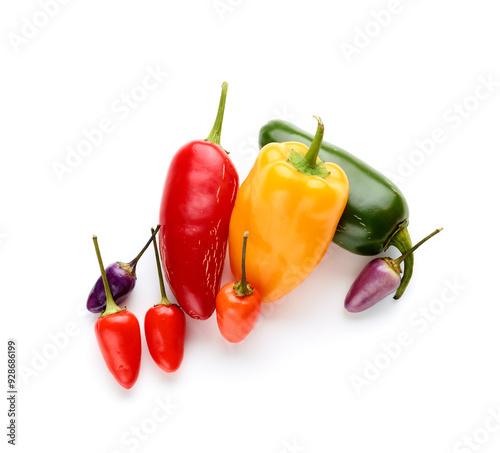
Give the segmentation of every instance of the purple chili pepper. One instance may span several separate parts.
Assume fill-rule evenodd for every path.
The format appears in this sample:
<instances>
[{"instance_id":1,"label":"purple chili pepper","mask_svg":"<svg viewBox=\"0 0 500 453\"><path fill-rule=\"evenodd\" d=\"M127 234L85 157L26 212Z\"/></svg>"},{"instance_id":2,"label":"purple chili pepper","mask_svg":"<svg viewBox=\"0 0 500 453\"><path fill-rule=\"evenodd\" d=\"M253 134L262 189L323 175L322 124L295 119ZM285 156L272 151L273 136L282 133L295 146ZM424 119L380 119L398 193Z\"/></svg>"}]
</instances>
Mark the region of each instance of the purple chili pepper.
<instances>
[{"instance_id":1,"label":"purple chili pepper","mask_svg":"<svg viewBox=\"0 0 500 453\"><path fill-rule=\"evenodd\" d=\"M161 225L158 225L156 229L146 244L136 257L128 263L118 261L108 266L105 271L112 295L116 304L119 304L126 299L135 286L136 280L136 267L139 260L152 241L154 236L158 231ZM100 313L106 306L106 296L102 277L99 277L91 290L87 300L87 309L93 313Z\"/></svg>"},{"instance_id":2,"label":"purple chili pepper","mask_svg":"<svg viewBox=\"0 0 500 453\"><path fill-rule=\"evenodd\" d=\"M439 228L418 243L398 258L394 260L390 258L377 258L369 262L364 268L353 283L346 296L345 303L345 307L347 311L355 313L363 311L369 308L396 290L401 282L401 275L402 271L400 265L408 255L412 253L421 245L443 229Z\"/></svg>"}]
</instances>

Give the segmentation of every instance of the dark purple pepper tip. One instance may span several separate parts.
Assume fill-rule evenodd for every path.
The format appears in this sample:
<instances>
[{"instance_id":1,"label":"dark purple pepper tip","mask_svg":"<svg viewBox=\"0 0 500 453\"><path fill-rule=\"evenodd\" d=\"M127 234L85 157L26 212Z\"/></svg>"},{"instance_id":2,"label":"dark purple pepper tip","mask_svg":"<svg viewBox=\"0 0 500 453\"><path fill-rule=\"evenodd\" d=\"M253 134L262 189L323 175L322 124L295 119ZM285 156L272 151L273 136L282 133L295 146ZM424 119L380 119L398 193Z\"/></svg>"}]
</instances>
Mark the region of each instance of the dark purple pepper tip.
<instances>
[{"instance_id":1,"label":"dark purple pepper tip","mask_svg":"<svg viewBox=\"0 0 500 453\"><path fill-rule=\"evenodd\" d=\"M361 312L371 307L396 290L400 284L401 280L399 272L391 266L387 260L381 258L377 258L369 262L361 272L353 283L346 296L345 303L346 310L353 313Z\"/></svg>"},{"instance_id":2,"label":"dark purple pepper tip","mask_svg":"<svg viewBox=\"0 0 500 453\"><path fill-rule=\"evenodd\" d=\"M106 269L106 275L114 301L118 305L123 302L134 288L136 281L136 276L131 273L127 263L116 262L109 265ZM87 309L93 313L100 313L106 308L106 296L102 277L99 277L91 290L87 300Z\"/></svg>"}]
</instances>

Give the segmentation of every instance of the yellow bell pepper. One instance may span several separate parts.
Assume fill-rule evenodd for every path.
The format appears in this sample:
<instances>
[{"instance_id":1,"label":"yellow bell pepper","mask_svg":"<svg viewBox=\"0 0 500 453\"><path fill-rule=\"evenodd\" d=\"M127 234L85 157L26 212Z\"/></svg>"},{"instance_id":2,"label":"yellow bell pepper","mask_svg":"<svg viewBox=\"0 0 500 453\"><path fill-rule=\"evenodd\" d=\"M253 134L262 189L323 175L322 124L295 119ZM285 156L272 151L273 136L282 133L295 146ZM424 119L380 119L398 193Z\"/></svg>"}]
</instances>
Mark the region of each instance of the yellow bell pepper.
<instances>
[{"instance_id":1,"label":"yellow bell pepper","mask_svg":"<svg viewBox=\"0 0 500 453\"><path fill-rule=\"evenodd\" d=\"M246 261L246 275L248 282L259 290L263 302L272 302L287 294L303 282L317 266L326 252L333 238L336 228L347 202L349 187L347 176L337 164L323 162L317 157L323 137L324 126L318 117L318 128L310 148L298 142L270 143L262 148L250 173L240 187L230 221L229 236L229 255L232 274L241 280L242 240L245 231L249 231Z\"/></svg>"}]
</instances>

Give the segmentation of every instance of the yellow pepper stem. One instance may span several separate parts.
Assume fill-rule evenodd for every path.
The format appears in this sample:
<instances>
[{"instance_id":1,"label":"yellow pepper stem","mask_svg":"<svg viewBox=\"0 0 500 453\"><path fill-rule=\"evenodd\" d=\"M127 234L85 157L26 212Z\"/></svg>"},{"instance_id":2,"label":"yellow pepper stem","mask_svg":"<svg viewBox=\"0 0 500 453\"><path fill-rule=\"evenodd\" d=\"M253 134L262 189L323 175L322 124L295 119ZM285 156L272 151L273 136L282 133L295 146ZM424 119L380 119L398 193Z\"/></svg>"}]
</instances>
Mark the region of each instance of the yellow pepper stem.
<instances>
[{"instance_id":1,"label":"yellow pepper stem","mask_svg":"<svg viewBox=\"0 0 500 453\"><path fill-rule=\"evenodd\" d=\"M305 154L305 159L308 164L311 168L315 168L317 164L317 160L321 145L323 140L324 130L324 125L320 117L316 116L313 116L318 122L317 130L312 143L306 155Z\"/></svg>"},{"instance_id":2,"label":"yellow pepper stem","mask_svg":"<svg viewBox=\"0 0 500 453\"><path fill-rule=\"evenodd\" d=\"M298 171L309 176L317 176L325 179L329 174L324 162L318 159L318 155L321 147L324 133L324 125L320 117L314 116L318 122L317 130L312 143L305 155L302 154L292 149L288 156L288 162Z\"/></svg>"}]
</instances>

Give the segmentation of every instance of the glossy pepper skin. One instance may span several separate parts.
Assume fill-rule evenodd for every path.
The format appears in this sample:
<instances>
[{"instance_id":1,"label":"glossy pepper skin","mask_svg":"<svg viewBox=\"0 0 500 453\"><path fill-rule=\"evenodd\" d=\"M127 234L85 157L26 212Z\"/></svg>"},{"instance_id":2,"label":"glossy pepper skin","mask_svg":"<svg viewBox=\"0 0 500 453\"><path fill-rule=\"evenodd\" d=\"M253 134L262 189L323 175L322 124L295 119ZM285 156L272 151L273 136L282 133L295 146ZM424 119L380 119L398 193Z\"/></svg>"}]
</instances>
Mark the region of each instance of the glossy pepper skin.
<instances>
[{"instance_id":1,"label":"glossy pepper skin","mask_svg":"<svg viewBox=\"0 0 500 453\"><path fill-rule=\"evenodd\" d=\"M159 237L160 253L166 278L174 296L182 308L190 317L203 320L209 318L215 309L215 299L220 286L226 251L229 223L239 184L237 171L226 152L219 143L227 86L224 82L217 118L208 139L191 141L179 149L171 161L164 185L159 222L161 226Z\"/></svg>"},{"instance_id":2,"label":"glossy pepper skin","mask_svg":"<svg viewBox=\"0 0 500 453\"><path fill-rule=\"evenodd\" d=\"M178 305L159 303L147 311L144 321L144 329L149 351L153 359L160 369L168 373L175 372L180 366L182 362L184 354L184 347L186 327L186 318L184 313Z\"/></svg>"},{"instance_id":3,"label":"glossy pepper skin","mask_svg":"<svg viewBox=\"0 0 500 453\"><path fill-rule=\"evenodd\" d=\"M108 369L119 384L128 390L134 385L138 378L140 367L142 350L140 329L137 317L132 313L117 306L113 299L102 261L96 235L93 240L103 280L106 297L106 308L97 320L94 327L97 342Z\"/></svg>"},{"instance_id":4,"label":"glossy pepper skin","mask_svg":"<svg viewBox=\"0 0 500 453\"><path fill-rule=\"evenodd\" d=\"M126 389L130 389L138 379L142 354L140 327L137 317L132 313L125 309L124 310L98 318L95 325L95 333L100 350L108 369L120 385Z\"/></svg>"},{"instance_id":5,"label":"glossy pepper skin","mask_svg":"<svg viewBox=\"0 0 500 453\"><path fill-rule=\"evenodd\" d=\"M175 372L180 366L183 359L186 324L186 317L181 307L176 304L171 303L167 297L163 280L157 244L155 238L153 240L158 273L160 285L161 301L149 309L146 313L144 321L144 327L145 335L149 351L151 356L160 369L166 372Z\"/></svg>"},{"instance_id":6,"label":"glossy pepper skin","mask_svg":"<svg viewBox=\"0 0 500 453\"><path fill-rule=\"evenodd\" d=\"M246 279L245 265L246 259L246 245L249 232L245 232L243 240L242 263L242 277L240 281L229 282L223 286L217 295L216 300L217 323L222 336L228 341L232 343L237 343L246 338L253 329L260 315L262 302L259 291L250 284Z\"/></svg>"},{"instance_id":7,"label":"glossy pepper skin","mask_svg":"<svg viewBox=\"0 0 500 453\"><path fill-rule=\"evenodd\" d=\"M263 303L275 301L291 291L305 280L317 266L329 247L348 198L349 183L345 173L338 165L320 161L315 157L314 162L323 165L328 175L324 177L302 174L289 160L294 152L305 157L314 146L316 156L322 139L315 139L316 143L309 147L299 142L272 143L262 148L251 171L239 189L231 219L229 235L229 253L231 268L234 276L241 278L242 239L245 231L250 231L246 261L247 278L260 291ZM323 134L322 124L319 119L316 137Z\"/></svg>"},{"instance_id":8,"label":"glossy pepper skin","mask_svg":"<svg viewBox=\"0 0 500 453\"><path fill-rule=\"evenodd\" d=\"M343 248L353 253L371 256L379 254L392 245L398 248L400 252L404 253L411 248L412 244L407 228L409 217L409 210L407 202L401 191L387 178L375 169L353 155L339 147L323 142L319 154L320 159L338 164L345 171L350 183L350 190L348 200L343 214L338 224L333 241ZM298 141L309 146L314 138L308 133L288 122L281 120L271 120L260 129L259 142L261 147L274 142ZM411 253L405 260L402 282L396 293L395 298L401 297L411 277L413 266L413 256Z\"/></svg>"},{"instance_id":9,"label":"glossy pepper skin","mask_svg":"<svg viewBox=\"0 0 500 453\"><path fill-rule=\"evenodd\" d=\"M368 263L353 283L345 298L345 307L347 311L354 313L363 311L371 307L393 292L399 287L401 280L400 276L401 272L400 264L403 262L407 255L412 253L425 242L442 230L442 228L438 228L403 254L398 259L384 258L376 258Z\"/></svg>"}]
</instances>

